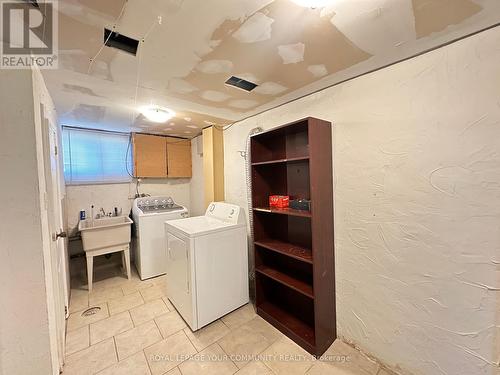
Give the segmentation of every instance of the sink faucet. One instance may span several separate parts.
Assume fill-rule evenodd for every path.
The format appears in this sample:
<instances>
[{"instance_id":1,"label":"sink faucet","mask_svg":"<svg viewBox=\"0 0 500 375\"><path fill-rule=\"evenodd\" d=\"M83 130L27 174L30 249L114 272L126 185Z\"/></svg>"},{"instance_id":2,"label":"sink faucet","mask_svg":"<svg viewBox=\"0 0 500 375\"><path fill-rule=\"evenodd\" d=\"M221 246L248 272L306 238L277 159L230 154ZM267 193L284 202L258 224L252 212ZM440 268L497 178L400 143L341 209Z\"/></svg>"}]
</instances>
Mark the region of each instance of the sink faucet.
<instances>
[{"instance_id":1,"label":"sink faucet","mask_svg":"<svg viewBox=\"0 0 500 375\"><path fill-rule=\"evenodd\" d=\"M97 219L104 217L106 217L106 213L102 207L101 207L98 214L96 216Z\"/></svg>"}]
</instances>

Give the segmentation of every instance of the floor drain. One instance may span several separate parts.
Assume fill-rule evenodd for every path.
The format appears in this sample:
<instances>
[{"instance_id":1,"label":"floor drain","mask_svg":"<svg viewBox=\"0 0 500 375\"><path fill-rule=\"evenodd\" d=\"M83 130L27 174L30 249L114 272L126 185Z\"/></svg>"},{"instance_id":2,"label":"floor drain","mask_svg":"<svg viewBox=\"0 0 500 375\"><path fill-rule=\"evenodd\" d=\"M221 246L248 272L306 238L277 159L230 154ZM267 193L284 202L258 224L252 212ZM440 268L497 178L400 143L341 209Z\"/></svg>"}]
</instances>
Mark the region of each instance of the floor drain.
<instances>
[{"instance_id":1,"label":"floor drain","mask_svg":"<svg viewBox=\"0 0 500 375\"><path fill-rule=\"evenodd\" d=\"M81 316L86 317L88 317L94 315L100 311L101 309L101 307L92 307L82 312Z\"/></svg>"}]
</instances>

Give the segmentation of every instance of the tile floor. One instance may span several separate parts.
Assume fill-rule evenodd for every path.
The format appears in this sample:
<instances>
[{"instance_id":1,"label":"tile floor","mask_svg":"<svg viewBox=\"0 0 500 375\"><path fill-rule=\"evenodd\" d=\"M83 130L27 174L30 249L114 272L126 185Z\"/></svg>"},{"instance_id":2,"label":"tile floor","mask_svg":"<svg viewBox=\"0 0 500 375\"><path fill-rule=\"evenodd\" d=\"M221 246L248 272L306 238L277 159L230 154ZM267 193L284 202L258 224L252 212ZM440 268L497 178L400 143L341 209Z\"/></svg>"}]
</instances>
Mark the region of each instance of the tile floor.
<instances>
[{"instance_id":1,"label":"tile floor","mask_svg":"<svg viewBox=\"0 0 500 375\"><path fill-rule=\"evenodd\" d=\"M94 268L94 291L89 294L87 290L84 258L78 258L71 261L72 289L70 305L70 314L67 325L66 359L63 375L86 374L113 375L117 374L138 375L183 375L214 374L218 375L233 374L244 375L257 374L362 375L388 375L392 373L338 339L325 353L326 359L316 360L280 332L256 315L252 305L246 305L196 332L190 330L166 297L165 276L141 282L135 270L131 281L126 279L119 265L120 257L114 256L110 259L96 258ZM90 307L98 307L97 311L87 317L81 313Z\"/></svg>"}]
</instances>

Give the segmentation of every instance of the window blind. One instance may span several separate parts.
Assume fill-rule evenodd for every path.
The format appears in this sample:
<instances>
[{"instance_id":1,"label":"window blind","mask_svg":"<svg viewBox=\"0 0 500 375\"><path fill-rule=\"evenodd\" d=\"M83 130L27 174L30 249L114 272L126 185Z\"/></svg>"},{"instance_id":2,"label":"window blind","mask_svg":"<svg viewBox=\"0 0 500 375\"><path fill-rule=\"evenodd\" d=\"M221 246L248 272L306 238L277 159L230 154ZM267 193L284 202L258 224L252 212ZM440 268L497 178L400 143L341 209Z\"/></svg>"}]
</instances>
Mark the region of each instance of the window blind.
<instances>
[{"instance_id":1,"label":"window blind","mask_svg":"<svg viewBox=\"0 0 500 375\"><path fill-rule=\"evenodd\" d=\"M112 133L92 130L63 127L63 149L64 173L66 184L114 183L131 181L132 160L128 134Z\"/></svg>"}]
</instances>

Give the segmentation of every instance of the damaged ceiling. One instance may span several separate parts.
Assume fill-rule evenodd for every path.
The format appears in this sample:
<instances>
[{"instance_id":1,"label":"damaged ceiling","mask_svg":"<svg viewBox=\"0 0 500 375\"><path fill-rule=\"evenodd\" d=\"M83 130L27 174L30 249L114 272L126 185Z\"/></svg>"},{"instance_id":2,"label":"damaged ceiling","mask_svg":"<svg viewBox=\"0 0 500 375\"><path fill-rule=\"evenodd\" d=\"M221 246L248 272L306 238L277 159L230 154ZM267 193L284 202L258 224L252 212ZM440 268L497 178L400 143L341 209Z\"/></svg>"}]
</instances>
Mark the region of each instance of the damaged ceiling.
<instances>
[{"instance_id":1,"label":"damaged ceiling","mask_svg":"<svg viewBox=\"0 0 500 375\"><path fill-rule=\"evenodd\" d=\"M314 9L301 7L290 0L220 0L214 1L180 0L67 0L59 2L59 69L43 71L62 124L82 127L126 131L140 131L189 137L199 134L202 128L212 124L225 125L279 105L344 80L417 54L500 22L500 1L489 0L332 0L327 7ZM104 45L104 28L106 28L140 41L137 56ZM139 108L146 105L158 105L175 110L176 117L164 124L149 123L140 113ZM225 85L225 81L233 75L258 84L251 92Z\"/></svg>"}]
</instances>

